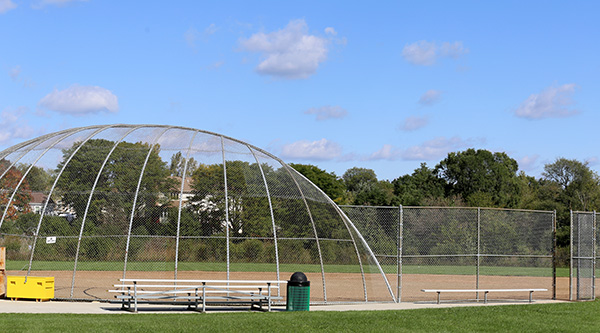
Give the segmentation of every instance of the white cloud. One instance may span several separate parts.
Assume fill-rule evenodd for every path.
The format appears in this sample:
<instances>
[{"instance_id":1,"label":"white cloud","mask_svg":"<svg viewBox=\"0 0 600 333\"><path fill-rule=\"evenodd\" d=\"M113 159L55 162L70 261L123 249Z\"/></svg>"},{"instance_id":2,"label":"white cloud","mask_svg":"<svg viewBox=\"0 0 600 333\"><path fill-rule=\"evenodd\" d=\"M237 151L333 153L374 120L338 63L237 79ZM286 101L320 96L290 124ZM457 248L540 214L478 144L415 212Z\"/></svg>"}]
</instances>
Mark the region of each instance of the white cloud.
<instances>
[{"instance_id":1,"label":"white cloud","mask_svg":"<svg viewBox=\"0 0 600 333\"><path fill-rule=\"evenodd\" d=\"M426 126L427 125L429 121L428 117L411 116L407 118L406 118L403 124L400 128L403 131L413 131L421 128Z\"/></svg>"},{"instance_id":2,"label":"white cloud","mask_svg":"<svg viewBox=\"0 0 600 333\"><path fill-rule=\"evenodd\" d=\"M116 113L119 109L117 97L109 90L96 86L81 86L76 84L64 90L59 91L55 89L53 92L47 95L39 101L38 106L61 113L79 116L96 113L107 112Z\"/></svg>"},{"instance_id":3,"label":"white cloud","mask_svg":"<svg viewBox=\"0 0 600 333\"><path fill-rule=\"evenodd\" d=\"M325 33L331 35L335 36L337 35L337 31L332 27L328 27L324 29Z\"/></svg>"},{"instance_id":4,"label":"white cloud","mask_svg":"<svg viewBox=\"0 0 600 333\"><path fill-rule=\"evenodd\" d=\"M418 102L420 104L426 106L430 106L440 101L442 96L442 92L438 90L429 90L423 94L420 98Z\"/></svg>"},{"instance_id":5,"label":"white cloud","mask_svg":"<svg viewBox=\"0 0 600 333\"><path fill-rule=\"evenodd\" d=\"M572 96L576 88L575 84L566 84L558 87L554 86L547 88L540 93L530 95L515 111L515 115L519 117L530 119L557 118L573 116L579 113L579 111L568 107L573 104Z\"/></svg>"},{"instance_id":6,"label":"white cloud","mask_svg":"<svg viewBox=\"0 0 600 333\"><path fill-rule=\"evenodd\" d=\"M86 2L89 0L41 0L36 3L32 4L31 8L36 9L41 9L47 6L56 6L60 7L65 6L70 3L79 2Z\"/></svg>"},{"instance_id":7,"label":"white cloud","mask_svg":"<svg viewBox=\"0 0 600 333\"><path fill-rule=\"evenodd\" d=\"M17 5L10 0L0 0L0 14L6 13L7 12L17 7Z\"/></svg>"},{"instance_id":8,"label":"white cloud","mask_svg":"<svg viewBox=\"0 0 600 333\"><path fill-rule=\"evenodd\" d=\"M252 52L258 52L262 54L262 60L255 70L260 74L289 79L304 79L315 73L318 68L319 64L326 60L328 51L328 40L324 38L313 35L309 35L307 26L304 20L291 20L284 29L269 33L260 32L252 35L250 38L239 41L242 49Z\"/></svg>"},{"instance_id":9,"label":"white cloud","mask_svg":"<svg viewBox=\"0 0 600 333\"><path fill-rule=\"evenodd\" d=\"M426 41L422 41L407 45L403 48L402 55L406 60L414 64L423 65L432 65L435 63L436 55L436 46L434 42L430 43Z\"/></svg>"},{"instance_id":10,"label":"white cloud","mask_svg":"<svg viewBox=\"0 0 600 333\"><path fill-rule=\"evenodd\" d=\"M464 47L462 43L462 42L455 41L454 43L445 42L441 44L440 51L440 55L444 57L448 57L456 59L457 58L463 55L468 53L470 51Z\"/></svg>"},{"instance_id":11,"label":"white cloud","mask_svg":"<svg viewBox=\"0 0 600 333\"><path fill-rule=\"evenodd\" d=\"M405 45L402 52L402 56L409 62L417 65L430 66L436 63L437 60L441 58L457 58L469 52L469 50L463 46L462 42L457 41L452 43L444 42L440 45L434 42L428 42L423 40L414 43Z\"/></svg>"},{"instance_id":12,"label":"white cloud","mask_svg":"<svg viewBox=\"0 0 600 333\"><path fill-rule=\"evenodd\" d=\"M18 65L14 67L9 71L9 75L13 81L17 81L21 72L21 67Z\"/></svg>"},{"instance_id":13,"label":"white cloud","mask_svg":"<svg viewBox=\"0 0 600 333\"><path fill-rule=\"evenodd\" d=\"M388 144L385 144L381 149L370 155L367 159L368 160L396 160L401 158L401 151L393 146Z\"/></svg>"},{"instance_id":14,"label":"white cloud","mask_svg":"<svg viewBox=\"0 0 600 333\"><path fill-rule=\"evenodd\" d=\"M212 35L218 31L218 27L213 23L211 23L204 31L205 36Z\"/></svg>"},{"instance_id":15,"label":"white cloud","mask_svg":"<svg viewBox=\"0 0 600 333\"><path fill-rule=\"evenodd\" d=\"M405 160L418 160L423 161L436 160L444 157L449 152L466 147L471 146L475 143L484 141L480 139L472 139L464 140L458 137L447 138L443 137L439 137L425 142L421 145L410 147L402 152L402 158Z\"/></svg>"},{"instance_id":16,"label":"white cloud","mask_svg":"<svg viewBox=\"0 0 600 333\"><path fill-rule=\"evenodd\" d=\"M596 166L598 165L600 160L599 161L598 157L591 157L586 159L585 158L585 163L589 164L587 165L590 166Z\"/></svg>"},{"instance_id":17,"label":"white cloud","mask_svg":"<svg viewBox=\"0 0 600 333\"><path fill-rule=\"evenodd\" d=\"M213 23L206 28L205 28L203 33L201 33L193 27L190 27L184 34L184 38L189 47L195 50L196 48L196 42L199 40L207 41L209 36L213 35L218 31L218 27Z\"/></svg>"},{"instance_id":18,"label":"white cloud","mask_svg":"<svg viewBox=\"0 0 600 333\"><path fill-rule=\"evenodd\" d=\"M316 120L320 121L330 119L339 119L343 118L348 115L346 110L339 106L325 106L317 108L311 108L305 111L304 114L316 114Z\"/></svg>"},{"instance_id":19,"label":"white cloud","mask_svg":"<svg viewBox=\"0 0 600 333\"><path fill-rule=\"evenodd\" d=\"M35 135L35 130L29 126L26 120L25 114L29 110L25 107L20 107L15 109L7 108L0 113L0 128L3 128L0 132L0 143L3 144L8 142L13 139L25 139Z\"/></svg>"},{"instance_id":20,"label":"white cloud","mask_svg":"<svg viewBox=\"0 0 600 333\"><path fill-rule=\"evenodd\" d=\"M535 154L533 155L525 156L518 161L519 167L522 170L526 171L533 170L536 166L536 164L540 156L541 155Z\"/></svg>"},{"instance_id":21,"label":"white cloud","mask_svg":"<svg viewBox=\"0 0 600 333\"><path fill-rule=\"evenodd\" d=\"M284 158L314 160L330 160L341 156L342 150L340 145L323 138L323 139L316 141L312 141L303 140L284 145L281 150L281 156Z\"/></svg>"},{"instance_id":22,"label":"white cloud","mask_svg":"<svg viewBox=\"0 0 600 333\"><path fill-rule=\"evenodd\" d=\"M199 33L195 28L191 27L184 33L184 37L189 47L194 48L195 48L195 44L197 39L198 39L200 34Z\"/></svg>"},{"instance_id":23,"label":"white cloud","mask_svg":"<svg viewBox=\"0 0 600 333\"><path fill-rule=\"evenodd\" d=\"M208 66L209 69L217 69L221 67L225 64L225 61L221 60L219 61L218 61Z\"/></svg>"}]
</instances>

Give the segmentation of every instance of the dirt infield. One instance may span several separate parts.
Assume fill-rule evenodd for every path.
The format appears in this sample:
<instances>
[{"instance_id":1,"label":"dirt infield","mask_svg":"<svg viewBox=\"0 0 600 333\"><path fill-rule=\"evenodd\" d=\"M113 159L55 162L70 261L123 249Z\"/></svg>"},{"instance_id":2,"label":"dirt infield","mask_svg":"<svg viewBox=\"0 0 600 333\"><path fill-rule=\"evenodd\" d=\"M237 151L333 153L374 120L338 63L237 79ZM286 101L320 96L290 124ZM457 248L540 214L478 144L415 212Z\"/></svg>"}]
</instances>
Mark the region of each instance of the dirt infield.
<instances>
[{"instance_id":1,"label":"dirt infield","mask_svg":"<svg viewBox=\"0 0 600 333\"><path fill-rule=\"evenodd\" d=\"M71 282L73 278L73 271L34 271L31 276L55 276L55 297L97 300L109 300L115 297L107 291L115 284L119 283L118 279L123 278L123 271L77 271L76 282L71 298ZM306 273L311 285L311 302L360 302L366 299L361 275L354 273L325 273L326 284L324 289L321 273ZM435 294L422 293L420 289L474 289L476 285L476 277L471 275L404 274L402 278L401 301L431 301L435 299ZM534 299L552 299L552 277L497 276L480 276L479 288L547 288L547 292L534 292ZM366 274L367 296L368 301L393 301L387 286L379 274ZM228 278L225 272L182 271L178 273L177 279L210 279L219 280ZM229 278L233 280L237 279L256 280L276 280L274 272L231 272ZM128 272L126 278L151 278L174 279L173 272ZM557 299L567 300L569 295L569 278L557 278ZM490 299L527 299L527 293L490 293ZM457 300L466 299L473 299L477 296L473 293L464 294L454 293L450 295L442 295L442 298ZM394 296L397 291L397 275L387 275ZM280 272L280 280L288 280L293 272ZM24 275L23 271L8 271L7 275ZM286 284L281 286L281 295L286 296ZM323 297L326 288L327 300Z\"/></svg>"}]
</instances>

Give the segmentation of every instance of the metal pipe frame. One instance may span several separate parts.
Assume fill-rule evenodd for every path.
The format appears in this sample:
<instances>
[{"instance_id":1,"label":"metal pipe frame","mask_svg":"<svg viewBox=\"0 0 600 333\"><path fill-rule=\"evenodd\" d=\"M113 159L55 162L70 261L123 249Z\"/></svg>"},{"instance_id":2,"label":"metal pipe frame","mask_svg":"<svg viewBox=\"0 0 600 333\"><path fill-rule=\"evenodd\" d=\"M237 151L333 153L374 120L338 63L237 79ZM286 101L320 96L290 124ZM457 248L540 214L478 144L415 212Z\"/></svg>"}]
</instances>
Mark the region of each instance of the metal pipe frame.
<instances>
[{"instance_id":1,"label":"metal pipe frame","mask_svg":"<svg viewBox=\"0 0 600 333\"><path fill-rule=\"evenodd\" d=\"M67 159L63 166L56 177L54 182L48 195L49 199L51 197L58 182L63 172L71 160L85 143L99 133L111 127L105 127L97 129L92 133L84 140L80 144L71 154ZM33 258L35 251L36 245L44 215L46 211L49 200L47 200L42 211L34 236L34 240L32 246L27 274L28 277L31 270ZM78 131L74 133L78 133Z\"/></svg>"},{"instance_id":2,"label":"metal pipe frame","mask_svg":"<svg viewBox=\"0 0 600 333\"><path fill-rule=\"evenodd\" d=\"M306 179L305 177L294 169L290 167L285 163L281 162L283 167L288 173L296 185L300 193L300 195L306 207L313 230L315 236L321 270L322 279L323 283L323 288L324 302L327 303L326 282L324 271L324 267L322 255L319 238L314 220L309 206L305 196L300 185L294 176L291 170L293 170L295 174L300 176L301 179Z\"/></svg>"},{"instance_id":3,"label":"metal pipe frame","mask_svg":"<svg viewBox=\"0 0 600 333\"><path fill-rule=\"evenodd\" d=\"M262 177L265 188L266 194L268 201L271 218L273 234L273 238L275 250L276 274L276 279L280 281L280 271L279 254L277 237L277 233L271 197L266 177L263 169L258 157L255 153L251 148L247 146L247 147L253 156L261 173L261 177ZM280 289L278 288L277 292L277 296L280 296Z\"/></svg>"},{"instance_id":4,"label":"metal pipe frame","mask_svg":"<svg viewBox=\"0 0 600 333\"><path fill-rule=\"evenodd\" d=\"M182 207L184 187L190 153L191 153L193 143L198 132L195 132L190 141L190 146L189 144L187 155L186 153L184 168L182 176L180 192L179 200L178 215L177 221L176 240L175 258L174 269L174 278L177 279L178 271L179 248L180 232L180 227Z\"/></svg>"},{"instance_id":5,"label":"metal pipe frame","mask_svg":"<svg viewBox=\"0 0 600 333\"><path fill-rule=\"evenodd\" d=\"M149 150L142 168L140 174L133 203L128 230L124 259L123 279L127 278L126 277L127 266L131 235L135 210L137 203L138 196L142 181L145 170L150 156L152 152L156 146L161 137L170 129L166 128L158 135L156 137L152 145Z\"/></svg>"},{"instance_id":6,"label":"metal pipe frame","mask_svg":"<svg viewBox=\"0 0 600 333\"><path fill-rule=\"evenodd\" d=\"M81 241L89 208L97 185L102 173L105 166L113 152L124 139L126 137L131 133L141 127L136 126L131 128L115 143L110 151L107 155L104 161L97 174L96 178L89 195L80 230L75 257L70 297L73 297L76 272Z\"/></svg>"},{"instance_id":7,"label":"metal pipe frame","mask_svg":"<svg viewBox=\"0 0 600 333\"><path fill-rule=\"evenodd\" d=\"M223 163L224 190L225 202L225 212L226 218L225 222L226 234L226 272L227 280L231 279L230 278L230 250L229 227L230 221L229 217L228 190L227 175L226 162L224 142L224 138L221 136L222 159Z\"/></svg>"}]
</instances>

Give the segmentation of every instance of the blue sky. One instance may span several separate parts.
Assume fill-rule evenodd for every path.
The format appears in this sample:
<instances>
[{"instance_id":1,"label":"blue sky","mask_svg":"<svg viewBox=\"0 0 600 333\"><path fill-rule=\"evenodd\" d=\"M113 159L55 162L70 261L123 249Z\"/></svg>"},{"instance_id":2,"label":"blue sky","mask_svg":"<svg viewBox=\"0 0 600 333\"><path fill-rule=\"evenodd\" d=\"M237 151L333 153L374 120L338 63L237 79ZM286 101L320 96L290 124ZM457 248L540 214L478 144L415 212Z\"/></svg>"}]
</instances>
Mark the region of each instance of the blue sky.
<instances>
[{"instance_id":1,"label":"blue sky","mask_svg":"<svg viewBox=\"0 0 600 333\"><path fill-rule=\"evenodd\" d=\"M156 1L0 0L0 150L40 135L72 127L111 123L179 125L216 132L249 142L289 162L313 164L340 175L353 166L373 169L380 179L390 180L411 172L423 162L432 167L450 152L474 148L508 153L528 175L540 176L544 165L560 157L588 161L593 170L600 169L600 150L596 146L596 133L600 122L599 1L389 1L373 2L325 1Z\"/></svg>"}]
</instances>

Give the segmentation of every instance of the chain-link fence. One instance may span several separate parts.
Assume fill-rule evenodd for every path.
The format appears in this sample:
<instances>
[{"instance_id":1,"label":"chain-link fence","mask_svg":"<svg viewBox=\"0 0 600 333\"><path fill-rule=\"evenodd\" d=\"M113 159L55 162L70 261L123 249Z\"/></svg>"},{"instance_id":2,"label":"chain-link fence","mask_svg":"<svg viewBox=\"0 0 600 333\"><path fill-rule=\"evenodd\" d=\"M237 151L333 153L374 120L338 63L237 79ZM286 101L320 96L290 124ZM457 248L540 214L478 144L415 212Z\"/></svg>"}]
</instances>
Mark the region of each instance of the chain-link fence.
<instances>
[{"instance_id":1,"label":"chain-link fence","mask_svg":"<svg viewBox=\"0 0 600 333\"><path fill-rule=\"evenodd\" d=\"M536 297L553 297L553 276L554 212L463 208L397 207L338 207L316 186L275 156L244 142L210 132L173 126L111 125L79 128L46 135L0 152L0 246L7 247L7 269L9 274L32 276L55 276L56 298L79 299L110 299L107 291L122 278L286 280L295 271L305 272L311 282L312 303L331 302L426 300L432 297L419 291L426 288L546 288L551 291ZM466 298L476 298L480 295L462 295ZM513 297L509 293L493 297Z\"/></svg>"},{"instance_id":2,"label":"chain-link fence","mask_svg":"<svg viewBox=\"0 0 600 333\"><path fill-rule=\"evenodd\" d=\"M591 300L595 299L595 280L596 276L595 272L596 268L598 241L597 215L596 212L583 212L571 211L571 255L570 278L570 300Z\"/></svg>"},{"instance_id":3,"label":"chain-link fence","mask_svg":"<svg viewBox=\"0 0 600 333\"><path fill-rule=\"evenodd\" d=\"M55 276L56 298L79 299L110 299L107 291L122 278L287 280L295 271L305 272L311 282L311 302L394 301L391 289L379 263L351 222L325 194L299 173L271 154L241 141L206 131L170 126L152 126L112 125L79 128L46 135L0 152L0 245L7 248L8 274L32 276Z\"/></svg>"},{"instance_id":4,"label":"chain-link fence","mask_svg":"<svg viewBox=\"0 0 600 333\"><path fill-rule=\"evenodd\" d=\"M554 265L555 221L555 212L474 208L404 207L382 207L342 206L343 210L363 235L386 271L389 281L396 281L395 296L402 301L431 300L431 295L422 294L421 289L468 289L487 288L491 289L546 288L549 292L541 293L535 297L548 298L555 297L556 274ZM477 298L483 295L473 294L455 295L460 299ZM508 293L493 295L497 298L514 298L520 296Z\"/></svg>"}]
</instances>

